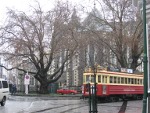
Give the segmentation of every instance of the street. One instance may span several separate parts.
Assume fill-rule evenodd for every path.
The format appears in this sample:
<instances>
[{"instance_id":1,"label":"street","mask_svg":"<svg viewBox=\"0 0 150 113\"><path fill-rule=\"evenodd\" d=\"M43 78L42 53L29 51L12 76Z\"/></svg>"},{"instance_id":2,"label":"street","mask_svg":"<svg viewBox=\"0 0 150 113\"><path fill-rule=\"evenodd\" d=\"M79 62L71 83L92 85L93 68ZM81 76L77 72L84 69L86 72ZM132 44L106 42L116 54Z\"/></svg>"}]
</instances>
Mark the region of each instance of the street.
<instances>
[{"instance_id":1,"label":"street","mask_svg":"<svg viewBox=\"0 0 150 113\"><path fill-rule=\"evenodd\" d=\"M88 108L89 110L88 104L88 100L77 99L75 100L66 100L49 99L38 97L25 97L15 96L11 96L7 101L5 106L3 108L1 105L0 110L0 112L3 113L40 113L88 113ZM99 103L98 106L98 113L118 113L119 110L122 104L122 102L116 102L112 103ZM143 112L141 110L142 104L142 100L137 100L139 101L128 101L128 103L127 108L125 113L139 113Z\"/></svg>"}]
</instances>

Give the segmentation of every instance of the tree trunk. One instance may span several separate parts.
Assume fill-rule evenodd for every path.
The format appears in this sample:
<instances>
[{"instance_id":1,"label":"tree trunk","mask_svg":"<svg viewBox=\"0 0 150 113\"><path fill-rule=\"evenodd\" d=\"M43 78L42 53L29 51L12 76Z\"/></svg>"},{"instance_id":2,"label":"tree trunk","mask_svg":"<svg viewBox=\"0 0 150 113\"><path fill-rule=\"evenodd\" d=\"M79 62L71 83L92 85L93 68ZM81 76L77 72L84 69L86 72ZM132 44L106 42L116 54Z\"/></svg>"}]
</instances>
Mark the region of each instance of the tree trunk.
<instances>
[{"instance_id":1,"label":"tree trunk","mask_svg":"<svg viewBox=\"0 0 150 113\"><path fill-rule=\"evenodd\" d=\"M49 88L48 90L49 83L41 83L40 85L40 89L39 93L44 94L48 94L49 92Z\"/></svg>"}]
</instances>

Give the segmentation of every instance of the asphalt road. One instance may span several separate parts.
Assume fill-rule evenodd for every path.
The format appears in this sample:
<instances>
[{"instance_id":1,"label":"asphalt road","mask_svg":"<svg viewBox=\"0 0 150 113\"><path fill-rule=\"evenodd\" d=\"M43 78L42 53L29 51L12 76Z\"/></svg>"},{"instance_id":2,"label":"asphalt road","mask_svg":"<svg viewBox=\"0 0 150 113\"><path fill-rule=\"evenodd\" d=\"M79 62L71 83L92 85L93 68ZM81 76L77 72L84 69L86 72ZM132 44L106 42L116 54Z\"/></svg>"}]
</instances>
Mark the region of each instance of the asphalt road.
<instances>
[{"instance_id":1,"label":"asphalt road","mask_svg":"<svg viewBox=\"0 0 150 113\"><path fill-rule=\"evenodd\" d=\"M1 105L0 109L0 113L89 113L89 111L88 100L76 99L63 99L44 97L38 97L14 96L10 96L10 97L7 101L5 106L3 108ZM118 113L123 103L124 102L116 102L112 103L98 103L98 113ZM142 111L142 100L139 100L135 101L128 101L125 113L141 113Z\"/></svg>"}]
</instances>

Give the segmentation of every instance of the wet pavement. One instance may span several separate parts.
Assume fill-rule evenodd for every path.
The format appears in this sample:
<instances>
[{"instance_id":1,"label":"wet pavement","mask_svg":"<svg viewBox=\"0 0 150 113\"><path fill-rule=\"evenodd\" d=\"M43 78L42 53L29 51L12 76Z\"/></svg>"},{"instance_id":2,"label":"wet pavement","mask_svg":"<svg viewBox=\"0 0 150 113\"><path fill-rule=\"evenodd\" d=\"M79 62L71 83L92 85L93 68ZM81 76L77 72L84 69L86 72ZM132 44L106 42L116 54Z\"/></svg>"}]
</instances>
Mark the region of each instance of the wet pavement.
<instances>
[{"instance_id":1,"label":"wet pavement","mask_svg":"<svg viewBox=\"0 0 150 113\"><path fill-rule=\"evenodd\" d=\"M50 97L31 97L25 96L27 97L21 96L11 96L10 95L9 100L11 103L15 101L18 102L20 102L21 107L22 106L24 105L21 105L22 102L29 102L27 105L25 104L26 107L22 107L22 109L19 109L19 111L13 113L89 113L89 111L88 100L84 100L77 98L79 99L68 99L63 97L62 99L58 98ZM112 103L99 103L98 106L98 113L118 113L123 102L116 102ZM139 100L135 101L128 101L126 111L125 113L142 113L142 100Z\"/></svg>"}]
</instances>

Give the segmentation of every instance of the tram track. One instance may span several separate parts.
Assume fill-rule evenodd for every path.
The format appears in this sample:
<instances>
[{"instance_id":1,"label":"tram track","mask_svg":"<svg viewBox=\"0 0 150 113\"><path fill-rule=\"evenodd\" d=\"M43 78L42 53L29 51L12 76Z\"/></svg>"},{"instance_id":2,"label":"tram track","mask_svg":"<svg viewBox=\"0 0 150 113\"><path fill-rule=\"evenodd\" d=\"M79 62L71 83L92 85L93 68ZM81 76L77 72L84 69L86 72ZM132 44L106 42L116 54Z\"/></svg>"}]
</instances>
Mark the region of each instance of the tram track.
<instances>
[{"instance_id":1,"label":"tram track","mask_svg":"<svg viewBox=\"0 0 150 113\"><path fill-rule=\"evenodd\" d=\"M69 109L61 112L59 113L65 113L73 110L87 106L88 105L84 105L80 106L72 108Z\"/></svg>"},{"instance_id":2,"label":"tram track","mask_svg":"<svg viewBox=\"0 0 150 113\"><path fill-rule=\"evenodd\" d=\"M127 101L123 101L123 103L118 113L125 113L125 112L127 105Z\"/></svg>"},{"instance_id":3,"label":"tram track","mask_svg":"<svg viewBox=\"0 0 150 113\"><path fill-rule=\"evenodd\" d=\"M39 113L42 112L43 112L47 111L56 109L60 108L58 109L62 108L76 105L79 105L79 103L77 104L69 104L68 106L68 104L60 106L53 107L49 108L47 108L40 110L29 112L32 113L38 113L39 111ZM61 112L59 113L64 113L72 110L80 108L88 105L87 103L87 105L83 104L80 104L80 106L71 108Z\"/></svg>"},{"instance_id":4,"label":"tram track","mask_svg":"<svg viewBox=\"0 0 150 113\"><path fill-rule=\"evenodd\" d=\"M69 105L64 105L51 108L47 108L45 109L39 110L32 112L29 113L38 113L39 111L39 113L48 111L56 109L58 109L71 106L74 105L72 106L77 105L79 104L71 104ZM66 110L64 110L58 113L68 113L72 111L73 110L78 109L89 105L87 104L88 105L82 104L82 105L75 107L70 108ZM120 108L119 112L117 113L125 113L125 112L127 105L127 101L126 102L125 100ZM120 106L115 106L103 105L99 104L98 106L102 106L113 107L118 107Z\"/></svg>"},{"instance_id":5,"label":"tram track","mask_svg":"<svg viewBox=\"0 0 150 113\"><path fill-rule=\"evenodd\" d=\"M29 112L28 110L28 113L51 113L58 110L59 111L54 113L70 113L75 111L78 111L78 112L79 113L87 113L88 110L87 109L89 108L88 103L76 103L72 104L67 104L59 105L59 106L56 104L52 104L57 106L54 107L49 107L34 111ZM126 99L125 102L124 100L121 106L121 103L116 105L114 103L110 104L99 103L98 106L98 108L101 107L105 106L106 110L107 108L111 108L115 109L120 108L116 113L126 113L126 110L128 102ZM83 112L79 112L78 110L81 109L86 109L85 112L81 111ZM105 113L103 112L102 112L98 110L98 113ZM27 112L25 111L24 111L25 113Z\"/></svg>"},{"instance_id":6,"label":"tram track","mask_svg":"<svg viewBox=\"0 0 150 113\"><path fill-rule=\"evenodd\" d=\"M78 109L89 105L84 103L83 105L83 103L81 104L80 105L81 106L71 107L71 108L68 106L72 106L79 105L79 102L78 104L71 104L67 105L69 104L54 107L42 109L40 110L29 112L32 113L36 113L47 112L51 110L61 109L62 108L68 107L70 109L64 110L63 110L60 112L58 113L68 113L72 111L73 110ZM125 113L125 112L127 105L127 101L123 101L123 103L121 107L120 108L119 112L117 113ZM118 106L111 105L113 106L107 105L102 105L102 103L97 106L100 106L113 107L120 107Z\"/></svg>"}]
</instances>

